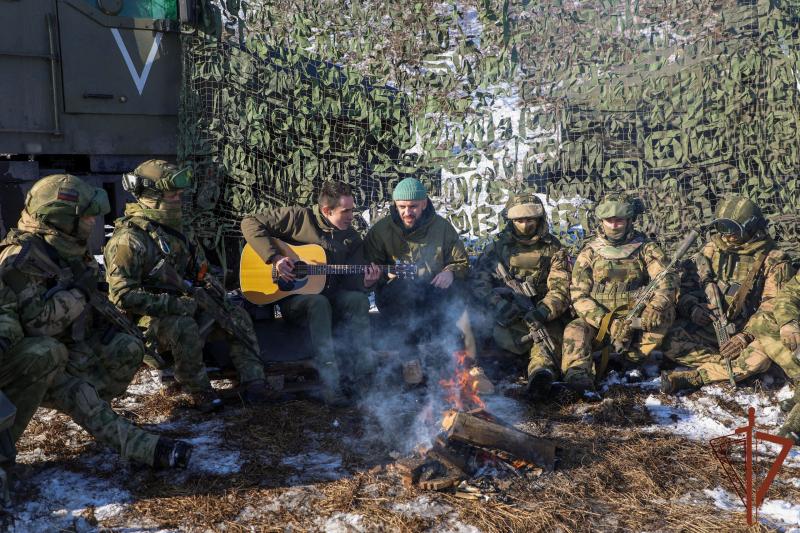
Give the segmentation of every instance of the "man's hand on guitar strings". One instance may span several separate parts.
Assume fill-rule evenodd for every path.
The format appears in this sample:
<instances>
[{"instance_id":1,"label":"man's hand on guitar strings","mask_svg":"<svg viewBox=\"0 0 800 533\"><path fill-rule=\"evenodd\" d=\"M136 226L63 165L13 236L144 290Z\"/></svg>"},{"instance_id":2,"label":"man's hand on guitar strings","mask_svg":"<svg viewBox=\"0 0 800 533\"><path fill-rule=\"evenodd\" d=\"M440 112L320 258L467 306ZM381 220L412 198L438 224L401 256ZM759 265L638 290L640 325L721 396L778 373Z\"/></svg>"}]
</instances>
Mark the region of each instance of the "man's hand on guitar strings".
<instances>
[{"instance_id":1,"label":"man's hand on guitar strings","mask_svg":"<svg viewBox=\"0 0 800 533\"><path fill-rule=\"evenodd\" d=\"M371 265L366 266L364 273L364 285L367 289L372 286L376 283L379 278L381 274L381 269L374 263L369 264Z\"/></svg>"},{"instance_id":2,"label":"man's hand on guitar strings","mask_svg":"<svg viewBox=\"0 0 800 533\"><path fill-rule=\"evenodd\" d=\"M279 260L274 263L274 266L277 270L280 278L286 281L294 281L296 277L293 271L295 265L294 261L290 257L282 256Z\"/></svg>"}]
</instances>

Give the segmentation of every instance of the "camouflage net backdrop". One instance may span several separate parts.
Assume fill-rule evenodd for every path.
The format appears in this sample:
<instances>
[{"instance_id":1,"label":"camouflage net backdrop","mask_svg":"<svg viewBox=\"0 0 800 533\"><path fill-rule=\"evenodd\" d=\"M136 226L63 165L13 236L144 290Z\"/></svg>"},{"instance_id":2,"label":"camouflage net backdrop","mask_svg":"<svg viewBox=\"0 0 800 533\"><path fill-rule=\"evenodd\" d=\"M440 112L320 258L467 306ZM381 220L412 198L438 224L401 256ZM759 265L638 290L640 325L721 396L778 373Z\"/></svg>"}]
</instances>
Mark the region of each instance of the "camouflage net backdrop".
<instances>
[{"instance_id":1,"label":"camouflage net backdrop","mask_svg":"<svg viewBox=\"0 0 800 533\"><path fill-rule=\"evenodd\" d=\"M269 206L312 203L322 180L335 177L351 183L368 218L374 218L389 198L394 182L413 174L427 182L439 212L446 215L466 238L484 237L497 231L508 192L530 188L546 196L554 232L575 248L594 225L591 214L597 199L607 190L635 190L648 208L639 225L668 246L690 227L711 220L716 201L730 191L745 194L757 201L769 216L772 234L794 247L798 239L798 176L800 169L800 0L542 0L493 0L442 2L397 2L313 0L272 1L218 0L204 5L205 30L186 35L179 157L194 166L199 182L194 198L195 225L208 244L219 246L223 238L238 240L240 217Z\"/></svg>"}]
</instances>

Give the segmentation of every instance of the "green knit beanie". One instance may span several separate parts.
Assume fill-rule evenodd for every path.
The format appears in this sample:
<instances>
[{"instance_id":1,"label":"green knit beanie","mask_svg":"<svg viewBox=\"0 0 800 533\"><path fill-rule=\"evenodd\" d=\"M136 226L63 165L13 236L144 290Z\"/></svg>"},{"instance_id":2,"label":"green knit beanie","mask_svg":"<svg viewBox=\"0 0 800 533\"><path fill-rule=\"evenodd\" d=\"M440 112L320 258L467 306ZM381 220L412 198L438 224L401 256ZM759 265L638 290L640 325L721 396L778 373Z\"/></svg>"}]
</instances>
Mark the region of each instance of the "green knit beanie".
<instances>
[{"instance_id":1,"label":"green knit beanie","mask_svg":"<svg viewBox=\"0 0 800 533\"><path fill-rule=\"evenodd\" d=\"M410 177L402 180L398 183L394 189L392 197L394 201L412 201L425 200L427 197L427 192L422 182L415 178Z\"/></svg>"}]
</instances>

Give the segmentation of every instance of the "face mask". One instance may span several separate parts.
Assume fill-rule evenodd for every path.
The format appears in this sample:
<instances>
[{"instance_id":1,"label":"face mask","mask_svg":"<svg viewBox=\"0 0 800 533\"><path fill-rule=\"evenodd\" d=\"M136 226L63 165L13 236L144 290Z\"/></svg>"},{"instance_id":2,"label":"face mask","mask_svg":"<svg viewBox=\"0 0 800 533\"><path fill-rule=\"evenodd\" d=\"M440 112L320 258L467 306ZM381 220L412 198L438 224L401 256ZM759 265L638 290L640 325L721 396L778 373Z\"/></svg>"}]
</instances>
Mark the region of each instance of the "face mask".
<instances>
[{"instance_id":1,"label":"face mask","mask_svg":"<svg viewBox=\"0 0 800 533\"><path fill-rule=\"evenodd\" d=\"M78 224L77 237L80 240L87 242L94 228L96 220L95 217L87 218L89 217L81 217Z\"/></svg>"},{"instance_id":2,"label":"face mask","mask_svg":"<svg viewBox=\"0 0 800 533\"><path fill-rule=\"evenodd\" d=\"M603 232L608 239L612 242L619 242L624 239L627 232L629 222L625 222L627 223L617 228L612 228L608 226L604 223L602 224Z\"/></svg>"}]
</instances>

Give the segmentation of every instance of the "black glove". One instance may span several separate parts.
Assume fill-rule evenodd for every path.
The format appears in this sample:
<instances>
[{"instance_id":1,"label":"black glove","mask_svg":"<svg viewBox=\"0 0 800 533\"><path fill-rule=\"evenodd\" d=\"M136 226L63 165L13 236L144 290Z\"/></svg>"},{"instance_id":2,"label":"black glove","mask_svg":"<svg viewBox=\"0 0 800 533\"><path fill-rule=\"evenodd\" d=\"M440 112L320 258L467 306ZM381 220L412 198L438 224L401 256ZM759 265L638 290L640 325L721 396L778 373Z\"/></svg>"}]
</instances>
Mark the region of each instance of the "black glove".
<instances>
[{"instance_id":1,"label":"black glove","mask_svg":"<svg viewBox=\"0 0 800 533\"><path fill-rule=\"evenodd\" d=\"M547 322L550 313L548 308L544 305L540 304L526 313L523 319L527 322L537 322L541 324Z\"/></svg>"},{"instance_id":2,"label":"black glove","mask_svg":"<svg viewBox=\"0 0 800 533\"><path fill-rule=\"evenodd\" d=\"M495 306L494 311L497 321L502 324L505 324L510 322L517 318L521 314L521 310L515 304L504 299L500 299Z\"/></svg>"},{"instance_id":3,"label":"black glove","mask_svg":"<svg viewBox=\"0 0 800 533\"><path fill-rule=\"evenodd\" d=\"M0 337L0 357L1 357L7 353L11 346L11 344L10 340L4 337Z\"/></svg>"},{"instance_id":4,"label":"black glove","mask_svg":"<svg viewBox=\"0 0 800 533\"><path fill-rule=\"evenodd\" d=\"M90 296L97 288L97 279L96 272L91 269L86 269L75 277L72 282L70 288L78 289L88 300Z\"/></svg>"}]
</instances>

